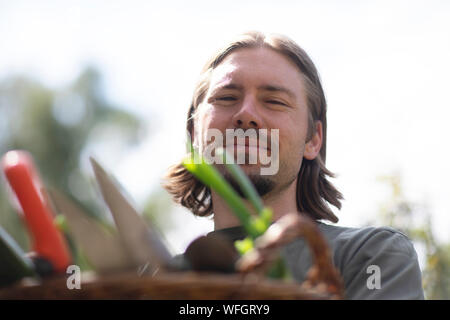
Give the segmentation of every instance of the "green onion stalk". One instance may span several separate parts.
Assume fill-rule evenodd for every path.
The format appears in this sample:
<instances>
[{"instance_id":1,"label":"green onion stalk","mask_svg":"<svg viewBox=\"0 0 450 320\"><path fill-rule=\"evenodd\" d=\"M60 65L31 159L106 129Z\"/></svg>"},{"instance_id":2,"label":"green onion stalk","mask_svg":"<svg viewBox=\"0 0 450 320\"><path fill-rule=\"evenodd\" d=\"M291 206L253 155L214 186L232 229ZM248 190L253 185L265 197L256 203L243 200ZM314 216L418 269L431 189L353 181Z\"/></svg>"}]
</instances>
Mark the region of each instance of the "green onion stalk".
<instances>
[{"instance_id":1,"label":"green onion stalk","mask_svg":"<svg viewBox=\"0 0 450 320\"><path fill-rule=\"evenodd\" d=\"M239 253L243 254L252 249L254 239L262 235L269 228L272 218L272 210L264 205L255 188L246 175L223 148L216 149L216 155L222 158L226 168L239 185L246 198L247 198L257 214L252 214L236 191L230 185L213 165L207 163L204 158L197 153L192 147L191 150L191 155L183 161L184 167L203 183L219 194L225 201L242 224L249 236L243 240L236 241L235 246Z\"/></svg>"}]
</instances>

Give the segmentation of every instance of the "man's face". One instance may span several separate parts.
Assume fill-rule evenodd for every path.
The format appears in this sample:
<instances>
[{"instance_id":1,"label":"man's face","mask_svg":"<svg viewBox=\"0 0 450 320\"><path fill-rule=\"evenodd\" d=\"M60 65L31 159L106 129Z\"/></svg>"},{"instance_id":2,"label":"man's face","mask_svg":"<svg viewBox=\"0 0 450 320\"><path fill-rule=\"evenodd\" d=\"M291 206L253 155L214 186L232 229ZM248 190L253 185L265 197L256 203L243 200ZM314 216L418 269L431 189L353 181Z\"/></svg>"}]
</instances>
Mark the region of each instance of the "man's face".
<instances>
[{"instance_id":1,"label":"man's face","mask_svg":"<svg viewBox=\"0 0 450 320\"><path fill-rule=\"evenodd\" d=\"M208 129L218 129L226 138L226 129L267 129L270 141L271 129L279 129L279 170L273 175L261 176L260 172L261 163L251 164L242 164L241 167L256 185L262 195L286 188L296 180L304 156L308 158L315 158L321 146L312 149L312 153L306 142L308 127L308 114L306 93L303 78L295 64L284 56L268 48L246 48L236 50L225 58L211 73L209 88L202 103L198 107L194 127L194 144L207 144L206 134ZM249 147L236 147L242 152L249 152ZM218 166L219 170L225 173L223 166ZM268 142L269 149L272 144Z\"/></svg>"}]
</instances>

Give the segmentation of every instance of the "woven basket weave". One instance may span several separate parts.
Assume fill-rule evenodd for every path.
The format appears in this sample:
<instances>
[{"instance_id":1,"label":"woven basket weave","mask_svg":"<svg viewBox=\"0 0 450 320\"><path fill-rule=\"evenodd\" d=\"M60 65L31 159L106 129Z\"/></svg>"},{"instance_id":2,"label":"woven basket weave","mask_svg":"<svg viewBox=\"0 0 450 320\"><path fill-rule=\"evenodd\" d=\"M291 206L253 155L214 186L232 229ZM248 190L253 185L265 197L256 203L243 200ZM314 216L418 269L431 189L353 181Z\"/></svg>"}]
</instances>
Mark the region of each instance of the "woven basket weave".
<instances>
[{"instance_id":1,"label":"woven basket weave","mask_svg":"<svg viewBox=\"0 0 450 320\"><path fill-rule=\"evenodd\" d=\"M23 283L0 290L0 299L148 299L219 300L248 299L253 300L276 299L297 299L301 300L308 299L329 299L332 295L325 294L303 289L298 284L262 279L251 274L247 275L236 274L230 275L223 275L210 273L182 272L178 273L164 273L152 277L148 276L139 277L134 274L121 274L99 277L86 274L82 276L81 289L68 290L65 277L52 278L40 283Z\"/></svg>"},{"instance_id":2,"label":"woven basket weave","mask_svg":"<svg viewBox=\"0 0 450 320\"><path fill-rule=\"evenodd\" d=\"M160 271L152 276L146 275L140 277L135 273L119 273L107 275L97 275L93 273L83 273L81 277L81 289L68 289L66 275L49 277L39 282L35 280L24 280L12 286L0 289L0 299L160 299L207 300L252 299L256 300L271 299L338 299L344 297L342 279L332 263L329 247L320 232L315 223L308 218L294 214L280 219L276 228L267 230L263 244L258 249L260 259L247 259L241 266L240 273L227 274L200 272L176 272ZM304 283L287 283L266 278L258 270L270 260L270 256L282 246L298 237L304 237L309 247L313 260L313 264Z\"/></svg>"}]
</instances>

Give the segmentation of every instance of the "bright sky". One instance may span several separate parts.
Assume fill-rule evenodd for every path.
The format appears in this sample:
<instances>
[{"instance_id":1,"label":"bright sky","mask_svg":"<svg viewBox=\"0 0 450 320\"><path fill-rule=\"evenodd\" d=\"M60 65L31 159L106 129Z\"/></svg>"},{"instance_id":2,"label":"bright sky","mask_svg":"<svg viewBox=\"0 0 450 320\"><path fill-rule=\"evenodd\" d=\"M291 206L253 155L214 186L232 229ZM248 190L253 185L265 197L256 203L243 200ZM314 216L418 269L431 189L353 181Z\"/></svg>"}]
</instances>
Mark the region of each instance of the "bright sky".
<instances>
[{"instance_id":1,"label":"bright sky","mask_svg":"<svg viewBox=\"0 0 450 320\"><path fill-rule=\"evenodd\" d=\"M450 114L449 76L450 72L450 2L433 0L415 1L255 1L100 1L0 1L0 79L17 72L32 75L51 86L60 87L74 79L87 62L97 65L105 77L105 88L111 101L127 107L147 121L149 128L149 138L139 148L117 159L100 158L112 171L139 203L159 181L166 167L179 159L184 150L184 132L186 112L197 77L205 61L215 49L236 34L248 30L259 30L285 34L295 40L308 52L319 69L328 101L328 135L327 166L340 176L334 181L346 197L338 225L359 226L373 216L390 191L376 180L376 176L398 172L402 175L407 196L414 201L426 202L433 213L434 227L442 240L450 241L449 172L450 155L447 140L450 136L448 121ZM212 230L212 223L204 219L194 219L181 208L176 214L180 227L166 235L177 252L197 235Z\"/></svg>"}]
</instances>

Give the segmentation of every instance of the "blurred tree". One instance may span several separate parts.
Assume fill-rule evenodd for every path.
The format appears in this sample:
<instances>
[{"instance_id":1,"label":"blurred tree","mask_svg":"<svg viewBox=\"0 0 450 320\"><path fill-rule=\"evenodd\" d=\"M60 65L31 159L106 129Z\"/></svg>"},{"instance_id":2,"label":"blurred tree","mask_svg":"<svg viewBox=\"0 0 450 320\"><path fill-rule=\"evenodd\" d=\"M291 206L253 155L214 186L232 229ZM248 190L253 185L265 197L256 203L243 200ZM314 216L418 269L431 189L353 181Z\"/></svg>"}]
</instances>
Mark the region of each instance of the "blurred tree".
<instances>
[{"instance_id":1,"label":"blurred tree","mask_svg":"<svg viewBox=\"0 0 450 320\"><path fill-rule=\"evenodd\" d=\"M176 217L173 211L174 207L174 203L172 199L168 193L161 186L157 186L146 200L144 204L143 211L143 216L147 223L151 224L169 249L173 251L173 248L168 240L165 235L165 231L177 228L175 221Z\"/></svg>"},{"instance_id":2,"label":"blurred tree","mask_svg":"<svg viewBox=\"0 0 450 320\"><path fill-rule=\"evenodd\" d=\"M436 238L432 228L430 211L424 204L416 203L408 199L404 194L401 182L401 177L397 174L380 177L380 181L388 184L391 189L391 196L380 208L379 214L382 225L388 225L408 235L416 247L423 250L418 250L419 258L423 263L422 271L424 292L427 299L450 299L450 244L439 243Z\"/></svg>"},{"instance_id":3,"label":"blurred tree","mask_svg":"<svg viewBox=\"0 0 450 320\"><path fill-rule=\"evenodd\" d=\"M173 201L169 195L165 190L158 186L153 192L146 200L144 206L143 213L144 219L152 224L161 232L174 227L172 213L170 209L173 205Z\"/></svg>"},{"instance_id":4,"label":"blurred tree","mask_svg":"<svg viewBox=\"0 0 450 320\"><path fill-rule=\"evenodd\" d=\"M101 76L94 68L88 66L71 85L60 89L50 89L29 78L16 76L5 79L0 83L0 156L12 149L23 149L29 151L33 156L44 183L75 196L94 212L101 212L97 207L97 202L93 200L92 184L82 176L82 154L89 146L98 144L107 139L107 143L117 145L116 151L123 151L123 148L139 141L142 136L144 126L135 116L111 104L103 94ZM5 180L2 175L0 194L0 223L16 240L25 250L29 250L29 239L20 218L12 208L8 199ZM118 156L117 153L109 156Z\"/></svg>"}]
</instances>

